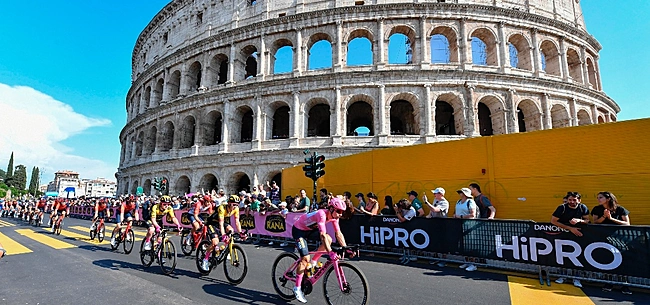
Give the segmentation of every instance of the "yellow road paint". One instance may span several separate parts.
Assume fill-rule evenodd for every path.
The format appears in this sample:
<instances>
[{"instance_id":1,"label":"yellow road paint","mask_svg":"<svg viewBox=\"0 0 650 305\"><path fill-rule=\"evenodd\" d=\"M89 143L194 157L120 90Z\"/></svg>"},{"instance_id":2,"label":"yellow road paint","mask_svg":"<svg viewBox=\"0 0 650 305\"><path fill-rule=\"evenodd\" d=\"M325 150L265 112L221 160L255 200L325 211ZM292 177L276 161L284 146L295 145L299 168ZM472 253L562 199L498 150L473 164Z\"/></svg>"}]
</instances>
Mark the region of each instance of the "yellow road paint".
<instances>
[{"instance_id":1,"label":"yellow road paint","mask_svg":"<svg viewBox=\"0 0 650 305\"><path fill-rule=\"evenodd\" d=\"M511 304L560 304L583 305L594 305L594 302L588 297L584 293L581 289L576 287L571 284L554 284L551 286L541 285L538 279L525 278L508 276L508 283L511 300Z\"/></svg>"},{"instance_id":2,"label":"yellow road paint","mask_svg":"<svg viewBox=\"0 0 650 305\"><path fill-rule=\"evenodd\" d=\"M66 237L73 238L77 240L97 245L102 244L100 245L109 244L109 243L106 239L101 243L100 244L97 238L93 240L90 239L89 235L84 235L80 234L70 231L65 230L61 230L61 235Z\"/></svg>"},{"instance_id":3,"label":"yellow road paint","mask_svg":"<svg viewBox=\"0 0 650 305\"><path fill-rule=\"evenodd\" d=\"M0 234L0 243L4 248L7 252L6 254L8 255L12 255L28 253L34 252L33 251L13 240L1 233Z\"/></svg>"},{"instance_id":4,"label":"yellow road paint","mask_svg":"<svg viewBox=\"0 0 650 305\"><path fill-rule=\"evenodd\" d=\"M72 248L76 247L76 246L46 235L42 233L37 233L32 230L28 229L21 229L14 231L17 233L24 236L51 247L55 249L61 249Z\"/></svg>"},{"instance_id":5,"label":"yellow road paint","mask_svg":"<svg viewBox=\"0 0 650 305\"><path fill-rule=\"evenodd\" d=\"M71 226L70 229L72 229L88 233L90 229L88 228L90 227L76 226ZM114 226L112 227L110 227L106 226L105 233L107 238L110 239ZM144 232L133 230L135 236L142 236L142 237L146 236L146 232Z\"/></svg>"},{"instance_id":6,"label":"yellow road paint","mask_svg":"<svg viewBox=\"0 0 650 305\"><path fill-rule=\"evenodd\" d=\"M0 220L0 227L9 227L14 226L16 225L2 220Z\"/></svg>"}]
</instances>

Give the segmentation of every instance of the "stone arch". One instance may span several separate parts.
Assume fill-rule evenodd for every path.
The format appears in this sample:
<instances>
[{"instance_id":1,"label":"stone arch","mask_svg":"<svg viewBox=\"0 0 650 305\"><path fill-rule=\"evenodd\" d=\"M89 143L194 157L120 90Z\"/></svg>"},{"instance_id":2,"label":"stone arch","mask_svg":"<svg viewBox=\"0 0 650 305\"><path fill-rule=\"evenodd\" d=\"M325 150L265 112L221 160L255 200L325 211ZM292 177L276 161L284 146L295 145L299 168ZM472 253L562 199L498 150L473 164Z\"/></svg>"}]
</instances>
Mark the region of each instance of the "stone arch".
<instances>
[{"instance_id":1,"label":"stone arch","mask_svg":"<svg viewBox=\"0 0 650 305\"><path fill-rule=\"evenodd\" d=\"M463 108L464 108L462 100L454 93L443 93L437 97L435 104L436 135L462 135L464 132L464 123L465 121Z\"/></svg>"},{"instance_id":2,"label":"stone arch","mask_svg":"<svg viewBox=\"0 0 650 305\"><path fill-rule=\"evenodd\" d=\"M137 137L135 148L135 155L138 157L142 156L143 152L144 138L144 131L140 131Z\"/></svg>"},{"instance_id":3,"label":"stone arch","mask_svg":"<svg viewBox=\"0 0 650 305\"><path fill-rule=\"evenodd\" d=\"M139 186L139 182L138 180L134 180L132 186L130 193L131 194L136 194L137 190L137 189Z\"/></svg>"},{"instance_id":4,"label":"stone arch","mask_svg":"<svg viewBox=\"0 0 650 305\"><path fill-rule=\"evenodd\" d=\"M155 150L157 143L157 127L152 125L145 139L144 148L144 154L148 155L152 154Z\"/></svg>"},{"instance_id":5,"label":"stone arch","mask_svg":"<svg viewBox=\"0 0 650 305\"><path fill-rule=\"evenodd\" d=\"M151 190L151 185L152 187L151 181L150 179L146 179L143 184L143 193L148 196L150 196L152 195Z\"/></svg>"},{"instance_id":6,"label":"stone arch","mask_svg":"<svg viewBox=\"0 0 650 305\"><path fill-rule=\"evenodd\" d=\"M578 51L570 47L567 51L567 60L569 75L573 80L574 82L579 83L583 83L582 61Z\"/></svg>"},{"instance_id":7,"label":"stone arch","mask_svg":"<svg viewBox=\"0 0 650 305\"><path fill-rule=\"evenodd\" d=\"M560 56L557 45L553 41L549 40L544 40L540 46L540 51L542 58L542 67L546 74L557 76L561 76Z\"/></svg>"},{"instance_id":8,"label":"stone arch","mask_svg":"<svg viewBox=\"0 0 650 305\"><path fill-rule=\"evenodd\" d=\"M347 103L346 128L346 134L349 136L354 136L358 127L365 127L369 129L369 136L375 136L374 111L374 101L369 95L356 95L351 97Z\"/></svg>"},{"instance_id":9,"label":"stone arch","mask_svg":"<svg viewBox=\"0 0 650 305\"><path fill-rule=\"evenodd\" d=\"M287 73L292 72L293 68L293 61L294 45L292 41L286 38L282 38L275 41L271 44L270 51L271 56L270 57L270 65L273 70L273 74ZM283 66L289 69L281 69ZM289 65L285 62L283 61L289 61Z\"/></svg>"},{"instance_id":10,"label":"stone arch","mask_svg":"<svg viewBox=\"0 0 650 305\"><path fill-rule=\"evenodd\" d=\"M482 136L487 136L506 133L506 129L504 111L504 104L501 99L493 95L486 95L479 100L477 106L477 116L479 124L479 131Z\"/></svg>"},{"instance_id":11,"label":"stone arch","mask_svg":"<svg viewBox=\"0 0 650 305\"><path fill-rule=\"evenodd\" d=\"M241 67L243 72L243 77L240 79L247 79L256 77L258 73L258 62L259 56L257 46L249 45L241 49L240 54L242 61L243 67Z\"/></svg>"},{"instance_id":12,"label":"stone arch","mask_svg":"<svg viewBox=\"0 0 650 305\"><path fill-rule=\"evenodd\" d=\"M533 70L533 65L531 53L531 44L526 37L520 34L513 34L508 39L510 59L510 65L515 68L531 71Z\"/></svg>"},{"instance_id":13,"label":"stone arch","mask_svg":"<svg viewBox=\"0 0 650 305\"><path fill-rule=\"evenodd\" d=\"M156 82L155 89L153 90L153 94L152 99L150 103L150 107L155 107L159 106L162 100L164 89L164 80L165 79L161 78Z\"/></svg>"},{"instance_id":14,"label":"stone arch","mask_svg":"<svg viewBox=\"0 0 650 305\"><path fill-rule=\"evenodd\" d=\"M215 110L206 114L203 121L202 125L203 131L203 145L209 146L219 144L222 140L222 132L223 118L221 112Z\"/></svg>"},{"instance_id":15,"label":"stone arch","mask_svg":"<svg viewBox=\"0 0 650 305\"><path fill-rule=\"evenodd\" d=\"M250 176L244 172L240 171L239 172L235 172L231 177L228 186L235 190L234 194L235 193L237 193L243 190L247 192L250 192L251 188L251 183Z\"/></svg>"},{"instance_id":16,"label":"stone arch","mask_svg":"<svg viewBox=\"0 0 650 305\"><path fill-rule=\"evenodd\" d=\"M566 127L570 126L570 122L568 112L565 106L560 104L557 104L553 105L550 112L551 112L552 128L557 128Z\"/></svg>"},{"instance_id":17,"label":"stone arch","mask_svg":"<svg viewBox=\"0 0 650 305\"><path fill-rule=\"evenodd\" d=\"M416 135L420 134L419 122L420 114L418 97L411 93L401 93L394 96L389 104L390 108L390 134L401 135L399 134Z\"/></svg>"},{"instance_id":18,"label":"stone arch","mask_svg":"<svg viewBox=\"0 0 650 305\"><path fill-rule=\"evenodd\" d=\"M325 69L332 67L332 62L333 54L332 45L333 41L330 35L325 33L320 32L311 35L307 41L307 45L308 55L307 53L308 70ZM317 65L316 58L322 58L323 63L327 62L328 64L321 65Z\"/></svg>"},{"instance_id":19,"label":"stone arch","mask_svg":"<svg viewBox=\"0 0 650 305\"><path fill-rule=\"evenodd\" d=\"M416 47L416 32L410 25L396 25L389 30L386 37L389 41L388 46L388 64L410 64L417 61L417 52L412 52Z\"/></svg>"},{"instance_id":20,"label":"stone arch","mask_svg":"<svg viewBox=\"0 0 650 305\"><path fill-rule=\"evenodd\" d=\"M181 175L176 181L174 185L174 190L176 194L176 195L181 196L191 193L191 180L188 176L184 175Z\"/></svg>"},{"instance_id":21,"label":"stone arch","mask_svg":"<svg viewBox=\"0 0 650 305\"><path fill-rule=\"evenodd\" d=\"M187 115L183 120L183 122L179 131L179 148L183 149L192 147L195 143L196 119L191 115Z\"/></svg>"},{"instance_id":22,"label":"stone arch","mask_svg":"<svg viewBox=\"0 0 650 305\"><path fill-rule=\"evenodd\" d=\"M587 70L589 79L588 78L589 83L593 89L599 90L598 85L596 70L593 60L589 57L587 57L586 62L587 66Z\"/></svg>"},{"instance_id":23,"label":"stone arch","mask_svg":"<svg viewBox=\"0 0 650 305\"><path fill-rule=\"evenodd\" d=\"M496 35L490 28L477 28L470 35L472 54L472 63L476 65L498 66L498 49Z\"/></svg>"},{"instance_id":24,"label":"stone arch","mask_svg":"<svg viewBox=\"0 0 650 305\"><path fill-rule=\"evenodd\" d=\"M580 109L577 113L578 124L579 126L590 125L592 124L592 120L590 115L586 110L582 109Z\"/></svg>"},{"instance_id":25,"label":"stone arch","mask_svg":"<svg viewBox=\"0 0 650 305\"><path fill-rule=\"evenodd\" d=\"M280 189L281 191L282 179L282 172L280 171L272 171L267 175L267 179L266 180L270 182L273 181L275 181L277 185ZM280 200L283 200L284 198L283 199L280 193Z\"/></svg>"},{"instance_id":26,"label":"stone arch","mask_svg":"<svg viewBox=\"0 0 650 305\"><path fill-rule=\"evenodd\" d=\"M209 67L208 72L208 78L212 84L225 84L228 80L228 74L229 58L225 54L217 54L211 58Z\"/></svg>"},{"instance_id":27,"label":"stone arch","mask_svg":"<svg viewBox=\"0 0 650 305\"><path fill-rule=\"evenodd\" d=\"M123 192L121 193L125 194L129 194L129 190L130 184L127 180L125 183L125 187Z\"/></svg>"},{"instance_id":28,"label":"stone arch","mask_svg":"<svg viewBox=\"0 0 650 305\"><path fill-rule=\"evenodd\" d=\"M207 173L201 178L198 186L197 191L203 191L207 193L218 189L219 185L217 177L213 174L211 173Z\"/></svg>"},{"instance_id":29,"label":"stone arch","mask_svg":"<svg viewBox=\"0 0 650 305\"><path fill-rule=\"evenodd\" d=\"M268 105L269 113L273 119L267 121L267 130L270 132L267 135L267 139L285 139L289 138L290 122L290 113L292 110L287 102L283 101L277 101L272 103Z\"/></svg>"},{"instance_id":30,"label":"stone arch","mask_svg":"<svg viewBox=\"0 0 650 305\"><path fill-rule=\"evenodd\" d=\"M331 134L331 109L328 100L324 98L312 98L305 105L307 116L306 120L307 122L307 137L329 137Z\"/></svg>"},{"instance_id":31,"label":"stone arch","mask_svg":"<svg viewBox=\"0 0 650 305\"><path fill-rule=\"evenodd\" d=\"M532 131L541 130L542 128L541 113L540 109L534 101L526 99L519 102L517 108L517 118L518 122L519 132L528 132Z\"/></svg>"},{"instance_id":32,"label":"stone arch","mask_svg":"<svg viewBox=\"0 0 650 305\"><path fill-rule=\"evenodd\" d=\"M187 87L187 89L188 87L190 92L197 92L198 90L202 85L202 66L200 62L198 61L194 61L190 66L188 70L186 82Z\"/></svg>"},{"instance_id":33,"label":"stone arch","mask_svg":"<svg viewBox=\"0 0 650 305\"><path fill-rule=\"evenodd\" d=\"M145 89L145 91L143 97L142 105L143 111L145 111L151 107L150 102L151 102L151 98L152 90L151 86L147 86Z\"/></svg>"},{"instance_id":34,"label":"stone arch","mask_svg":"<svg viewBox=\"0 0 650 305\"><path fill-rule=\"evenodd\" d=\"M179 96L180 92L181 76L181 72L178 70L176 70L171 73L170 78L168 84L169 95L171 99L174 99Z\"/></svg>"},{"instance_id":35,"label":"stone arch","mask_svg":"<svg viewBox=\"0 0 650 305\"><path fill-rule=\"evenodd\" d=\"M440 26L433 28L429 35L431 55L431 63L458 63L459 61L458 33L452 27L446 26Z\"/></svg>"},{"instance_id":36,"label":"stone arch","mask_svg":"<svg viewBox=\"0 0 650 305\"><path fill-rule=\"evenodd\" d=\"M602 124L606 122L604 117L599 115L598 118L598 124Z\"/></svg>"},{"instance_id":37,"label":"stone arch","mask_svg":"<svg viewBox=\"0 0 650 305\"><path fill-rule=\"evenodd\" d=\"M161 150L164 151L168 151L172 149L173 147L174 140L175 134L175 127L173 122L171 121L167 121L164 125L163 127L161 141Z\"/></svg>"},{"instance_id":38,"label":"stone arch","mask_svg":"<svg viewBox=\"0 0 650 305\"><path fill-rule=\"evenodd\" d=\"M240 143L251 142L253 137L254 125L254 113L251 107L247 105L244 105L237 108L234 115L235 121L234 128L237 128L238 133L233 130L235 137L238 134L237 142Z\"/></svg>"},{"instance_id":39,"label":"stone arch","mask_svg":"<svg viewBox=\"0 0 650 305\"><path fill-rule=\"evenodd\" d=\"M346 65L349 66L372 65L374 60L374 56L373 51L374 47L373 43L374 37L373 33L369 30L365 28L360 28L352 31L344 39L346 42ZM354 49L354 52L350 52L350 48ZM352 53L355 57L350 57Z\"/></svg>"},{"instance_id":40,"label":"stone arch","mask_svg":"<svg viewBox=\"0 0 650 305\"><path fill-rule=\"evenodd\" d=\"M614 115L613 113L609 115L610 119L610 122L616 122L617 120L617 116L616 118L615 113Z\"/></svg>"}]
</instances>

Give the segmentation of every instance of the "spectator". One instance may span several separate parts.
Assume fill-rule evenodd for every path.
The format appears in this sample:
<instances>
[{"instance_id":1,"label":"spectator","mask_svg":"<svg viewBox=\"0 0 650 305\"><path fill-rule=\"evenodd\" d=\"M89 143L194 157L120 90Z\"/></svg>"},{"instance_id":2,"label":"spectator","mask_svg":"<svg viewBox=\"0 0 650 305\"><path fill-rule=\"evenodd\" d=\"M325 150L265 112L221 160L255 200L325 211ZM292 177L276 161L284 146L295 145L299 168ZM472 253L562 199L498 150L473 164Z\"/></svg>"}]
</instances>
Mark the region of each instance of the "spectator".
<instances>
[{"instance_id":1,"label":"spectator","mask_svg":"<svg viewBox=\"0 0 650 305\"><path fill-rule=\"evenodd\" d=\"M384 201L385 199L385 208L381 210L381 215L390 215L394 216L396 215L395 208L393 204L393 200L392 196L388 195L386 195Z\"/></svg>"},{"instance_id":2,"label":"spectator","mask_svg":"<svg viewBox=\"0 0 650 305\"><path fill-rule=\"evenodd\" d=\"M280 189L277 184L276 181L271 181L270 186L270 194L269 196L273 204L278 205L280 202ZM268 181L267 180L267 185L269 185Z\"/></svg>"},{"instance_id":3,"label":"spectator","mask_svg":"<svg viewBox=\"0 0 650 305\"><path fill-rule=\"evenodd\" d=\"M460 197L456 204L454 218L468 219L472 219L477 218L479 213L478 208L472 197L470 188L463 188L457 191ZM459 268L465 269L467 271L476 271L477 267L473 264L469 263L460 265Z\"/></svg>"},{"instance_id":4,"label":"spectator","mask_svg":"<svg viewBox=\"0 0 650 305\"><path fill-rule=\"evenodd\" d=\"M496 213L496 209L491 203L487 196L482 194L480 186L476 183L471 183L469 186L470 189L475 202L479 209L479 218L494 219Z\"/></svg>"},{"instance_id":5,"label":"spectator","mask_svg":"<svg viewBox=\"0 0 650 305\"><path fill-rule=\"evenodd\" d=\"M414 208L412 207L410 202L407 199L403 198L395 205L396 215L400 221L401 222L405 222L410 220L414 217L416 216L416 212Z\"/></svg>"},{"instance_id":6,"label":"spectator","mask_svg":"<svg viewBox=\"0 0 650 305\"><path fill-rule=\"evenodd\" d=\"M311 206L310 200L307 196L306 191L303 189L300 190L299 204L294 212L305 213L309 212L310 210L310 204Z\"/></svg>"},{"instance_id":7,"label":"spectator","mask_svg":"<svg viewBox=\"0 0 650 305\"><path fill-rule=\"evenodd\" d=\"M360 210L361 213L372 216L377 215L377 214L379 210L379 206L376 194L375 194L371 192L367 194L367 202L365 207L361 207Z\"/></svg>"},{"instance_id":8,"label":"spectator","mask_svg":"<svg viewBox=\"0 0 650 305\"><path fill-rule=\"evenodd\" d=\"M354 214L355 208L352 202L351 201L351 194L349 191L345 191L343 194L345 205L346 203L347 208L346 210L341 217L343 219L350 219Z\"/></svg>"},{"instance_id":9,"label":"spectator","mask_svg":"<svg viewBox=\"0 0 650 305\"><path fill-rule=\"evenodd\" d=\"M418 194L415 190L412 190L406 194L409 195L409 201L411 202L411 206L415 209L417 217L424 216L425 213L423 209L423 205L421 201L417 198Z\"/></svg>"},{"instance_id":10,"label":"spectator","mask_svg":"<svg viewBox=\"0 0 650 305\"><path fill-rule=\"evenodd\" d=\"M430 203L425 194L423 198L430 209L430 213L425 217L430 218L446 218L448 213L449 203L444 196L445 192L444 188L438 187L432 191L435 198L433 204Z\"/></svg>"},{"instance_id":11,"label":"spectator","mask_svg":"<svg viewBox=\"0 0 650 305\"><path fill-rule=\"evenodd\" d=\"M609 191L598 192L597 199L600 204L592 209L591 214L593 217L593 223L598 224L624 225L630 226L629 211L619 205L616 196ZM630 295L632 293L627 286L622 286L620 291L624 294ZM610 284L606 284L602 289L603 291L610 292L614 287Z\"/></svg>"},{"instance_id":12,"label":"spectator","mask_svg":"<svg viewBox=\"0 0 650 305\"><path fill-rule=\"evenodd\" d=\"M320 200L317 207L314 209L325 208L326 208L329 202L329 196L328 192L326 188L321 188L319 192L320 198Z\"/></svg>"},{"instance_id":13,"label":"spectator","mask_svg":"<svg viewBox=\"0 0 650 305\"><path fill-rule=\"evenodd\" d=\"M356 208L355 207L355 212L357 213L361 213L361 208L364 207L365 207L366 203L365 204L364 194L359 192L355 196L359 202Z\"/></svg>"},{"instance_id":14,"label":"spectator","mask_svg":"<svg viewBox=\"0 0 650 305\"><path fill-rule=\"evenodd\" d=\"M219 190L217 193L217 195L215 201L215 206L218 206L226 202L227 198L227 196L225 196L225 192L223 189L219 189Z\"/></svg>"},{"instance_id":15,"label":"spectator","mask_svg":"<svg viewBox=\"0 0 650 305\"><path fill-rule=\"evenodd\" d=\"M569 231L579 237L583 236L579 228L574 227L579 224L585 224L589 222L589 211L586 205L580 203L581 195L577 192L567 192L567 203L559 206L556 209L553 213L551 219L551 223L556 226ZM581 288L582 286L580 280L576 279L573 279L574 286ZM555 282L561 285L567 279L564 277L560 277Z\"/></svg>"},{"instance_id":16,"label":"spectator","mask_svg":"<svg viewBox=\"0 0 650 305\"><path fill-rule=\"evenodd\" d=\"M286 218L286 216L289 211L287 207L287 202L281 202L278 207L279 207L281 215L285 218Z\"/></svg>"}]
</instances>

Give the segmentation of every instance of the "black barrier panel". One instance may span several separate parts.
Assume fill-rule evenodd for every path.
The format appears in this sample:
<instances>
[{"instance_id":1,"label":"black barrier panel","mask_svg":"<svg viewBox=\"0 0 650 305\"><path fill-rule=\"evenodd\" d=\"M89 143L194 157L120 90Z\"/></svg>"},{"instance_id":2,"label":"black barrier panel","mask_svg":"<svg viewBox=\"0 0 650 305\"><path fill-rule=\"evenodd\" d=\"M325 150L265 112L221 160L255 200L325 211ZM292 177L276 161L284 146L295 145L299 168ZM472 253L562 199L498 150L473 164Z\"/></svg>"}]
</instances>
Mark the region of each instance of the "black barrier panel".
<instances>
[{"instance_id":1,"label":"black barrier panel","mask_svg":"<svg viewBox=\"0 0 650 305\"><path fill-rule=\"evenodd\" d=\"M252 215L241 214L240 216L240 220L241 228L244 230L251 230L255 229L255 217L251 214Z\"/></svg>"},{"instance_id":2,"label":"black barrier panel","mask_svg":"<svg viewBox=\"0 0 650 305\"><path fill-rule=\"evenodd\" d=\"M572 233L547 223L536 223L529 221L487 220L465 220L446 218L416 218L401 224L396 217L373 216L355 216L348 220L341 220L340 225L348 244L363 244L374 250L382 251L407 248L411 250L460 255L477 258L481 261L487 259L509 261L555 267L650 278L650 239L648 227L642 227L599 225L590 225L580 226L583 237L577 237Z\"/></svg>"}]
</instances>

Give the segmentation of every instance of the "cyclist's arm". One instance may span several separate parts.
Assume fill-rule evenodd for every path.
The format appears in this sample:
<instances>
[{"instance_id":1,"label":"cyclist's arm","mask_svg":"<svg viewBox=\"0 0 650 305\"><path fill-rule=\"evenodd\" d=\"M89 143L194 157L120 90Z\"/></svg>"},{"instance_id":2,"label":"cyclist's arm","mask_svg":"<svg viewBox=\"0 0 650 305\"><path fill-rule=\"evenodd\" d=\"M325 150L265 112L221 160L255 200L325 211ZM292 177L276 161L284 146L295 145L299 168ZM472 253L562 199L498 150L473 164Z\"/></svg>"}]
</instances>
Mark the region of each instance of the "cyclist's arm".
<instances>
[{"instance_id":1,"label":"cyclist's arm","mask_svg":"<svg viewBox=\"0 0 650 305\"><path fill-rule=\"evenodd\" d=\"M139 217L137 202L136 204L133 210L132 210L136 221L139 221L140 220Z\"/></svg>"},{"instance_id":2,"label":"cyclist's arm","mask_svg":"<svg viewBox=\"0 0 650 305\"><path fill-rule=\"evenodd\" d=\"M120 208L120 218L122 221L122 222L126 221L124 219L124 213L125 207L123 203Z\"/></svg>"},{"instance_id":3,"label":"cyclist's arm","mask_svg":"<svg viewBox=\"0 0 650 305\"><path fill-rule=\"evenodd\" d=\"M94 218L97 218L98 216L99 204L95 204L94 211Z\"/></svg>"},{"instance_id":4,"label":"cyclist's arm","mask_svg":"<svg viewBox=\"0 0 650 305\"><path fill-rule=\"evenodd\" d=\"M200 204L202 203L198 202L195 205L193 214L194 214L195 219L198 221L199 221L200 208Z\"/></svg>"},{"instance_id":5,"label":"cyclist's arm","mask_svg":"<svg viewBox=\"0 0 650 305\"><path fill-rule=\"evenodd\" d=\"M218 218L220 231L221 235L223 235L225 234L224 223L224 215L223 215L220 213L219 212Z\"/></svg>"},{"instance_id":6,"label":"cyclist's arm","mask_svg":"<svg viewBox=\"0 0 650 305\"><path fill-rule=\"evenodd\" d=\"M341 231L336 231L335 234L336 239L339 244L343 247L347 247L347 245L344 236Z\"/></svg>"},{"instance_id":7,"label":"cyclist's arm","mask_svg":"<svg viewBox=\"0 0 650 305\"><path fill-rule=\"evenodd\" d=\"M240 233L242 232L241 226L239 218L239 213L237 213L239 212L235 213L234 218L235 216L235 223L237 232Z\"/></svg>"}]
</instances>

